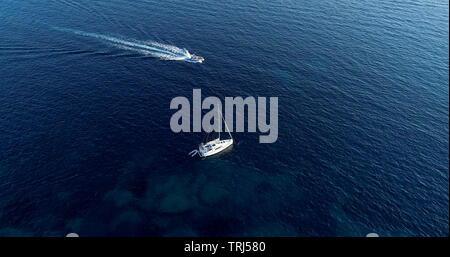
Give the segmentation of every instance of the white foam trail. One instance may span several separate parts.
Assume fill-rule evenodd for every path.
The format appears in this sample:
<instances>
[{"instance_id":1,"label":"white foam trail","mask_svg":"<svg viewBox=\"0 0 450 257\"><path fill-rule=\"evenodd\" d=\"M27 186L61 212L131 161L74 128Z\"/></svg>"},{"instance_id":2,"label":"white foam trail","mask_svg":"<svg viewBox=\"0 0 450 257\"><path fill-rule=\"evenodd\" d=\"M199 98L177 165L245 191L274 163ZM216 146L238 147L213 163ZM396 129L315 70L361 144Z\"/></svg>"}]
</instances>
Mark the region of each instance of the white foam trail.
<instances>
[{"instance_id":1,"label":"white foam trail","mask_svg":"<svg viewBox=\"0 0 450 257\"><path fill-rule=\"evenodd\" d=\"M183 60L192 56L187 49L182 49L178 47L172 45L164 44L152 41L128 40L123 39L95 33L86 32L78 30L64 28L54 27L55 29L66 32L70 32L78 35L95 38L108 42L120 48L124 49L138 52L145 55L149 55L155 57L166 60Z\"/></svg>"}]
</instances>

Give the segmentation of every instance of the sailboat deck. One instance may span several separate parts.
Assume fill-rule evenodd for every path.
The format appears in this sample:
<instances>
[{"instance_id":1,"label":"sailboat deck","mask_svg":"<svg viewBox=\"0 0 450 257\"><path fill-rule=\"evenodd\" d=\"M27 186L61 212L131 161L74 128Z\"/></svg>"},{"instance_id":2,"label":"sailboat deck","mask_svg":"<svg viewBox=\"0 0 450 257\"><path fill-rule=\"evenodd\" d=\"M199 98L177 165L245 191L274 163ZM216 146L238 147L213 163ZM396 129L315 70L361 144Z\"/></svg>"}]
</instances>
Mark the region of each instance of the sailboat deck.
<instances>
[{"instance_id":1,"label":"sailboat deck","mask_svg":"<svg viewBox=\"0 0 450 257\"><path fill-rule=\"evenodd\" d=\"M200 155L204 157L212 155L222 151L228 147L233 144L233 139L226 139L222 140L218 139L216 139L206 143L205 145L201 145L199 148L199 151Z\"/></svg>"}]
</instances>

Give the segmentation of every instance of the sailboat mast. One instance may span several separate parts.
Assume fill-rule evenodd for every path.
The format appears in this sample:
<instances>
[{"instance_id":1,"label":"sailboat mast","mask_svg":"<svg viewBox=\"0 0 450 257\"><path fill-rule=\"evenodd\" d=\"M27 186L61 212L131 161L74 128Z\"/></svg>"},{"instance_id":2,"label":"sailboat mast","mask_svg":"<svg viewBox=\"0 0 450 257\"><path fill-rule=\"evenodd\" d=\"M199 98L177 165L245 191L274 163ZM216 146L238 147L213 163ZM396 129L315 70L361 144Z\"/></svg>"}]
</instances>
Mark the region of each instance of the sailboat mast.
<instances>
[{"instance_id":1,"label":"sailboat mast","mask_svg":"<svg viewBox=\"0 0 450 257\"><path fill-rule=\"evenodd\" d=\"M225 124L226 130L227 130L229 135L231 139L233 139L230 131L224 118L222 114L222 118Z\"/></svg>"},{"instance_id":2,"label":"sailboat mast","mask_svg":"<svg viewBox=\"0 0 450 257\"><path fill-rule=\"evenodd\" d=\"M219 135L218 138L220 141L220 133L222 125L221 127L221 120L220 123L218 130ZM221 112L220 108L222 107L219 107L218 110L219 118L220 117L220 113ZM219 109L220 111L219 113Z\"/></svg>"}]
</instances>

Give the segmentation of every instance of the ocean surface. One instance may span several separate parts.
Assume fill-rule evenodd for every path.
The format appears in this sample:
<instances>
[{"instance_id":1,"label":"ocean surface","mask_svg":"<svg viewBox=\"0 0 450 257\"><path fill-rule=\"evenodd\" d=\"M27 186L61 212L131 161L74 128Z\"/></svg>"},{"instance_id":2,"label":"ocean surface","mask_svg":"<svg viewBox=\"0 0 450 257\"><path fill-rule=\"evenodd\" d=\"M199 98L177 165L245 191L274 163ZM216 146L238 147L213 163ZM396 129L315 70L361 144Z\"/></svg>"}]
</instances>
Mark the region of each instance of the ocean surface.
<instances>
[{"instance_id":1,"label":"ocean surface","mask_svg":"<svg viewBox=\"0 0 450 257\"><path fill-rule=\"evenodd\" d=\"M39 1L1 0L0 5L0 236L64 236L71 231L84 236L361 236L374 232L382 236L449 236L449 2L441 0L350 0L284 1L254 0L200 1L168 0ZM259 144L259 133L234 133L235 145L228 151L203 160L186 156L204 137L204 133L173 133L168 125L174 110L169 109L171 99L177 96L192 98L193 88L201 88L203 96L279 97L279 138L274 144ZM181 61L185 49L206 59L202 64Z\"/></svg>"}]
</instances>

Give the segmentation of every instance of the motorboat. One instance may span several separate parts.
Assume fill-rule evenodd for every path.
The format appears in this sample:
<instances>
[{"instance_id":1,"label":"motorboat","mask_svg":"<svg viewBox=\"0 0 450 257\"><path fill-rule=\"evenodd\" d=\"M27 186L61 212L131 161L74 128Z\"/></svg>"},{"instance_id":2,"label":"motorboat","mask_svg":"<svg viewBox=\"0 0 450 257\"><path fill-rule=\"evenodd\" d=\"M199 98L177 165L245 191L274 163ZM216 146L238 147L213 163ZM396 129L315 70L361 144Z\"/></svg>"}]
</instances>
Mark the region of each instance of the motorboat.
<instances>
[{"instance_id":1,"label":"motorboat","mask_svg":"<svg viewBox=\"0 0 450 257\"><path fill-rule=\"evenodd\" d=\"M185 58L185 61L195 63L201 63L205 60L204 59L203 57L192 54L189 55L189 56Z\"/></svg>"}]
</instances>

